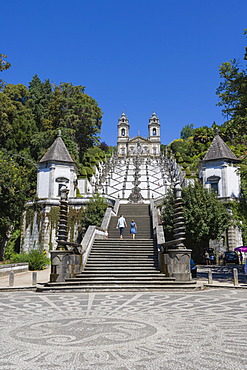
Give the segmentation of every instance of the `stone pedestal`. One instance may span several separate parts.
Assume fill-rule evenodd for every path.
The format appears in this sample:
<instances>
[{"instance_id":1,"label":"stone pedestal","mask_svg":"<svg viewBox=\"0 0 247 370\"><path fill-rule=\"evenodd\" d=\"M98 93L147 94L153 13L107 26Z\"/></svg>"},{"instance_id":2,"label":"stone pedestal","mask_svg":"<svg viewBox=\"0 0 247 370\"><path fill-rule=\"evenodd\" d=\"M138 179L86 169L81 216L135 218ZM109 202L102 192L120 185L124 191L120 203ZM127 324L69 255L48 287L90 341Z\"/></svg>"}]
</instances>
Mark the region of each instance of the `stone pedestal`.
<instances>
[{"instance_id":1,"label":"stone pedestal","mask_svg":"<svg viewBox=\"0 0 247 370\"><path fill-rule=\"evenodd\" d=\"M166 253L164 255L164 271L165 275L171 277L175 277L177 282L178 281L188 281L192 279L190 269L191 250L185 248L183 249L168 249Z\"/></svg>"},{"instance_id":2,"label":"stone pedestal","mask_svg":"<svg viewBox=\"0 0 247 370\"><path fill-rule=\"evenodd\" d=\"M50 252L51 254L51 267L50 282L61 282L65 281L66 278L71 278L76 277L76 275L80 273L82 269L82 254L76 254L72 251L59 250L55 250Z\"/></svg>"}]
</instances>

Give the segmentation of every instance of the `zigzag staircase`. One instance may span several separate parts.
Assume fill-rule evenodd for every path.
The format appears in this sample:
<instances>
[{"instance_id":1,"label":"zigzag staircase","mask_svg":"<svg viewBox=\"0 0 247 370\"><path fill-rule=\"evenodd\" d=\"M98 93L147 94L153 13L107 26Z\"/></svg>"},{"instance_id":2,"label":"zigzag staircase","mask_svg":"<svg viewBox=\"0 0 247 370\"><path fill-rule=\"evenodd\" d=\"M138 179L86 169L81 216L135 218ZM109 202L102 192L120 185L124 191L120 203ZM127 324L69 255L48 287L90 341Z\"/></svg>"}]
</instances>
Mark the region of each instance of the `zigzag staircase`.
<instances>
[{"instance_id":1,"label":"zigzag staircase","mask_svg":"<svg viewBox=\"0 0 247 370\"><path fill-rule=\"evenodd\" d=\"M178 287L189 288L194 287L195 283L194 281L184 283L175 281L175 278L167 277L160 273L157 267L157 254L154 248L151 232L151 225L148 205L140 204L127 204L120 207L119 214L125 215L128 226L133 218L138 226L138 232L135 240L130 239L129 228L125 229L123 241L119 239L119 230L116 229L117 217L112 217L109 228L109 239L97 239L94 243L84 271L73 278L67 279L65 282L49 283L42 287L38 287L37 291L122 291L145 290L159 290Z\"/></svg>"}]
</instances>

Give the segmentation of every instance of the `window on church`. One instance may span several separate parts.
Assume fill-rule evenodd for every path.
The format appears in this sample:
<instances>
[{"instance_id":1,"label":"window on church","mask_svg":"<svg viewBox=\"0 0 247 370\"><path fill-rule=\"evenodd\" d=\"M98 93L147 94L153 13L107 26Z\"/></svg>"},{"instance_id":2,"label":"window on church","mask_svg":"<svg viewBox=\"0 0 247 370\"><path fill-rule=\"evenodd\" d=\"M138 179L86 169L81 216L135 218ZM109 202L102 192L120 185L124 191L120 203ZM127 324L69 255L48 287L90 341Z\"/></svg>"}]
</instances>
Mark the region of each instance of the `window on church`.
<instances>
[{"instance_id":1,"label":"window on church","mask_svg":"<svg viewBox=\"0 0 247 370\"><path fill-rule=\"evenodd\" d=\"M125 129L122 129L121 131L121 135L124 136L125 136Z\"/></svg>"},{"instance_id":2,"label":"window on church","mask_svg":"<svg viewBox=\"0 0 247 370\"><path fill-rule=\"evenodd\" d=\"M217 194L219 194L219 188L218 186L220 178L221 177L217 176L213 175L215 176L211 176L207 178L207 182L209 183L212 190Z\"/></svg>"},{"instance_id":3,"label":"window on church","mask_svg":"<svg viewBox=\"0 0 247 370\"><path fill-rule=\"evenodd\" d=\"M156 128L153 128L153 136L156 136Z\"/></svg>"},{"instance_id":4,"label":"window on church","mask_svg":"<svg viewBox=\"0 0 247 370\"><path fill-rule=\"evenodd\" d=\"M125 148L122 148L122 153L124 156L125 152Z\"/></svg>"},{"instance_id":5,"label":"window on church","mask_svg":"<svg viewBox=\"0 0 247 370\"><path fill-rule=\"evenodd\" d=\"M153 148L153 153L155 156L157 152L156 148Z\"/></svg>"}]
</instances>

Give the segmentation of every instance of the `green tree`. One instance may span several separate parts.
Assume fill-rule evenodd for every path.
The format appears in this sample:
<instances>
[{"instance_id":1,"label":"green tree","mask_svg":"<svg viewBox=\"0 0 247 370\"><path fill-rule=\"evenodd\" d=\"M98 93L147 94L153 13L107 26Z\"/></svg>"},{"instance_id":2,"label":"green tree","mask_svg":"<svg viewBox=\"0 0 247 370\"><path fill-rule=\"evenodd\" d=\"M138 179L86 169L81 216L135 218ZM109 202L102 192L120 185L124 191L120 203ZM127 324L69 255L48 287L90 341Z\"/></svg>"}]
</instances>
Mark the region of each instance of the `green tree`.
<instances>
[{"instance_id":1,"label":"green tree","mask_svg":"<svg viewBox=\"0 0 247 370\"><path fill-rule=\"evenodd\" d=\"M27 197L30 185L28 181L28 172L26 168L17 164L14 159L1 152L0 153L0 260L2 260L7 241L11 235L11 232L19 226L21 216Z\"/></svg>"},{"instance_id":2,"label":"green tree","mask_svg":"<svg viewBox=\"0 0 247 370\"><path fill-rule=\"evenodd\" d=\"M240 142L247 142L246 128L247 118L247 73L246 69L240 69L239 62L235 59L231 59L230 62L223 63L220 67L220 76L223 80L216 91L219 98L218 105L223 107L222 112L226 116L227 120L224 125L228 139L231 143ZM244 59L247 59L245 53ZM245 29L245 34L247 34Z\"/></svg>"},{"instance_id":3,"label":"green tree","mask_svg":"<svg viewBox=\"0 0 247 370\"><path fill-rule=\"evenodd\" d=\"M30 96L29 105L32 110L35 120L37 126L39 131L43 131L52 129L52 123L49 117L49 108L52 101L54 97L51 84L49 80L46 80L42 83L38 76L39 75L34 75L32 80L29 85L29 90Z\"/></svg>"},{"instance_id":4,"label":"green tree","mask_svg":"<svg viewBox=\"0 0 247 370\"><path fill-rule=\"evenodd\" d=\"M72 139L77 143L80 162L82 162L83 156L86 150L94 145L98 145L99 141L98 135L100 131L101 125L102 112L95 100L84 92L85 88L82 85L74 86L70 83L63 83L56 87L55 86L54 94L54 98L50 106L49 114L54 129L65 127L70 130Z\"/></svg>"},{"instance_id":5,"label":"green tree","mask_svg":"<svg viewBox=\"0 0 247 370\"><path fill-rule=\"evenodd\" d=\"M9 151L13 152L23 152L21 151L29 152L30 142L32 136L37 129L32 112L27 103L30 97L28 89L23 84L14 85L10 84L5 86L2 92L0 92L0 125L1 123L0 142L1 148L4 148Z\"/></svg>"},{"instance_id":6,"label":"green tree","mask_svg":"<svg viewBox=\"0 0 247 370\"><path fill-rule=\"evenodd\" d=\"M84 211L82 222L82 229L87 230L88 226L93 225L100 226L107 207L107 203L106 203L105 199L98 194L95 194L90 200L87 204Z\"/></svg>"},{"instance_id":7,"label":"green tree","mask_svg":"<svg viewBox=\"0 0 247 370\"><path fill-rule=\"evenodd\" d=\"M203 188L199 182L182 189L182 197L184 205L184 213L186 228L186 243L187 248L191 248L193 252L193 256L196 261L200 261L203 251L208 248L209 240L214 239L221 238L229 223L229 215L226 208L223 203L219 201L216 195L213 191ZM173 223L172 225L173 213L174 196L171 191L164 202L163 217L165 234L168 240L172 238Z\"/></svg>"},{"instance_id":8,"label":"green tree","mask_svg":"<svg viewBox=\"0 0 247 370\"><path fill-rule=\"evenodd\" d=\"M105 142L101 142L99 146L100 149L105 152L108 152L109 148L109 147Z\"/></svg>"},{"instance_id":9,"label":"green tree","mask_svg":"<svg viewBox=\"0 0 247 370\"><path fill-rule=\"evenodd\" d=\"M193 136L194 129L194 125L192 124L189 124L185 125L182 129L180 133L180 138L182 139L186 139L192 136Z\"/></svg>"},{"instance_id":10,"label":"green tree","mask_svg":"<svg viewBox=\"0 0 247 370\"><path fill-rule=\"evenodd\" d=\"M194 143L204 144L211 143L215 135L215 134L214 130L210 127L206 126L204 126L194 129L193 135L193 139Z\"/></svg>"},{"instance_id":11,"label":"green tree","mask_svg":"<svg viewBox=\"0 0 247 370\"><path fill-rule=\"evenodd\" d=\"M11 66L10 62L8 62L5 60L7 57L6 55L2 54L0 54L0 72L4 71L10 68ZM0 89L4 87L5 83L1 78L0 81Z\"/></svg>"}]
</instances>

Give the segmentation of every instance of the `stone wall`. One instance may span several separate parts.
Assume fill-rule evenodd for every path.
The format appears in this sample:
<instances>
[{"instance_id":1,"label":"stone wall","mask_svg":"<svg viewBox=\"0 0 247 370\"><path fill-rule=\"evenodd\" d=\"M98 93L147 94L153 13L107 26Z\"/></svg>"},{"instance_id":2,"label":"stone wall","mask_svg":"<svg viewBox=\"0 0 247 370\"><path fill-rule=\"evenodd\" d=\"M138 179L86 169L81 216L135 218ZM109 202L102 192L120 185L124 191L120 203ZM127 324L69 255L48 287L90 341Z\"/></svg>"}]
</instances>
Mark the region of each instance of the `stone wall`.
<instances>
[{"instance_id":1,"label":"stone wall","mask_svg":"<svg viewBox=\"0 0 247 370\"><path fill-rule=\"evenodd\" d=\"M31 203L27 204L26 209L23 215L21 231L21 251L27 251L32 249L36 249L40 247L48 252L55 249L57 245L56 241L59 211L59 201L46 200L35 203ZM68 223L68 241L76 241L78 234L78 229L82 210L88 200L89 199L79 198L77 200L73 198L69 204Z\"/></svg>"}]
</instances>

